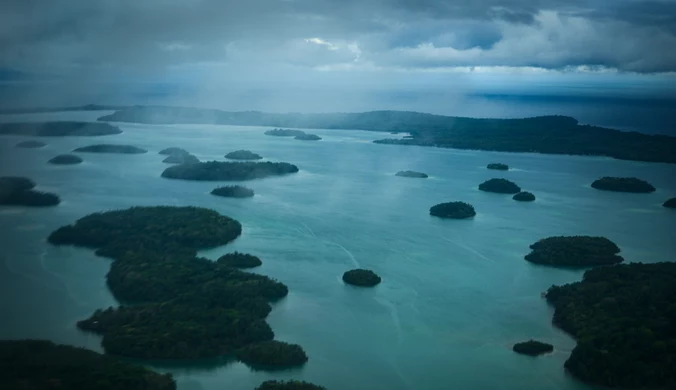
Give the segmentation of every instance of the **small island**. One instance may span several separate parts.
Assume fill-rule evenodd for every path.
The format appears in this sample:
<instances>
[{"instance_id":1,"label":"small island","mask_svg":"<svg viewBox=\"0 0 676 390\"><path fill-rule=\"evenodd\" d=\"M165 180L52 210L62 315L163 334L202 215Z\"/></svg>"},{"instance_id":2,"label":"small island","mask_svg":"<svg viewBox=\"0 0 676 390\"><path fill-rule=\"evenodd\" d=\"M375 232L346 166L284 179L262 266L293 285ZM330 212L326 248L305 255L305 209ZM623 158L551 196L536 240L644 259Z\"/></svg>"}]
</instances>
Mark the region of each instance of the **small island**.
<instances>
[{"instance_id":1,"label":"small island","mask_svg":"<svg viewBox=\"0 0 676 390\"><path fill-rule=\"evenodd\" d=\"M395 174L395 176L413 178L428 178L428 175L424 173L420 172L412 171L409 170L405 171L400 171Z\"/></svg>"},{"instance_id":2,"label":"small island","mask_svg":"<svg viewBox=\"0 0 676 390\"><path fill-rule=\"evenodd\" d=\"M133 146L129 145L105 144L98 144L74 149L73 152L101 153L128 154L140 154L147 153L147 150Z\"/></svg>"},{"instance_id":3,"label":"small island","mask_svg":"<svg viewBox=\"0 0 676 390\"><path fill-rule=\"evenodd\" d=\"M521 192L521 188L514 183L506 179L500 178L493 178L479 185L479 190L487 192L490 192L502 194L516 194Z\"/></svg>"},{"instance_id":4,"label":"small island","mask_svg":"<svg viewBox=\"0 0 676 390\"><path fill-rule=\"evenodd\" d=\"M165 169L161 175L164 178L185 180L208 181L241 181L265 178L271 176L280 176L298 172L298 167L291 164L282 162L278 163L268 162L225 162L211 161L185 165L187 164L173 166Z\"/></svg>"},{"instance_id":5,"label":"small island","mask_svg":"<svg viewBox=\"0 0 676 390\"><path fill-rule=\"evenodd\" d=\"M21 148L41 148L47 145L46 143L38 141L30 140L26 140L28 141L23 141L16 144L16 147Z\"/></svg>"},{"instance_id":6,"label":"small island","mask_svg":"<svg viewBox=\"0 0 676 390\"><path fill-rule=\"evenodd\" d=\"M157 154L164 155L184 154L190 154L189 152L184 149L177 147L170 147L162 150Z\"/></svg>"},{"instance_id":7,"label":"small island","mask_svg":"<svg viewBox=\"0 0 676 390\"><path fill-rule=\"evenodd\" d=\"M321 386L316 385L308 382L295 380L283 381L271 380L267 380L260 385L254 390L326 390L326 388Z\"/></svg>"},{"instance_id":8,"label":"small island","mask_svg":"<svg viewBox=\"0 0 676 390\"><path fill-rule=\"evenodd\" d=\"M535 195L531 193L526 191L522 191L514 195L513 198L514 200L524 202L530 202L535 201L536 198Z\"/></svg>"},{"instance_id":9,"label":"small island","mask_svg":"<svg viewBox=\"0 0 676 390\"><path fill-rule=\"evenodd\" d=\"M172 154L166 157L163 161L164 163L175 164L196 164L201 161L195 156L191 154L187 153L184 154L180 153L175 153L177 154Z\"/></svg>"},{"instance_id":10,"label":"small island","mask_svg":"<svg viewBox=\"0 0 676 390\"><path fill-rule=\"evenodd\" d=\"M127 390L176 390L176 384L171 374L159 374L144 367L126 362L82 348L58 344L44 340L1 340L0 345L0 388L7 390L32 390L71 389L84 390L88 389Z\"/></svg>"},{"instance_id":11,"label":"small island","mask_svg":"<svg viewBox=\"0 0 676 390\"><path fill-rule=\"evenodd\" d=\"M603 177L593 182L591 187L600 190L617 192L640 193L652 193L657 189L646 181L632 177Z\"/></svg>"},{"instance_id":12,"label":"small island","mask_svg":"<svg viewBox=\"0 0 676 390\"><path fill-rule=\"evenodd\" d=\"M6 134L32 136L53 137L76 136L99 136L119 134L123 132L117 127L106 123L102 123L66 121L57 121L53 122L31 123L6 123L0 124L0 134Z\"/></svg>"},{"instance_id":13,"label":"small island","mask_svg":"<svg viewBox=\"0 0 676 390\"><path fill-rule=\"evenodd\" d=\"M663 203L663 207L675 209L673 208L676 208L676 198L670 198L672 199L668 199L667 201Z\"/></svg>"},{"instance_id":14,"label":"small island","mask_svg":"<svg viewBox=\"0 0 676 390\"><path fill-rule=\"evenodd\" d=\"M342 279L345 283L356 286L363 287L372 287L377 285L381 282L381 278L371 270L361 269L355 269L347 271L343 274Z\"/></svg>"},{"instance_id":15,"label":"small island","mask_svg":"<svg viewBox=\"0 0 676 390\"><path fill-rule=\"evenodd\" d=\"M541 355L546 353L550 353L554 351L553 345L534 340L530 340L528 341L516 343L513 347L513 351L517 353L532 356L536 356Z\"/></svg>"},{"instance_id":16,"label":"small island","mask_svg":"<svg viewBox=\"0 0 676 390\"><path fill-rule=\"evenodd\" d=\"M506 171L509 170L509 166L507 164L499 163L490 163L487 165L487 169L496 170Z\"/></svg>"},{"instance_id":17,"label":"small island","mask_svg":"<svg viewBox=\"0 0 676 390\"><path fill-rule=\"evenodd\" d=\"M0 177L0 205L28 206L33 207L38 207L55 206L60 203L60 199L58 195L51 193L33 190L35 183L30 179L23 177Z\"/></svg>"},{"instance_id":18,"label":"small island","mask_svg":"<svg viewBox=\"0 0 676 390\"><path fill-rule=\"evenodd\" d=\"M307 134L298 135L293 138L297 140L313 141L317 141L322 139L322 138L314 134L309 134L305 133Z\"/></svg>"},{"instance_id":19,"label":"small island","mask_svg":"<svg viewBox=\"0 0 676 390\"><path fill-rule=\"evenodd\" d=\"M293 137L302 136L306 134L305 132L300 130L282 129L274 128L276 129L265 131L265 135L273 136L288 137Z\"/></svg>"},{"instance_id":20,"label":"small island","mask_svg":"<svg viewBox=\"0 0 676 390\"><path fill-rule=\"evenodd\" d=\"M452 202L442 203L432 206L429 211L430 215L435 216L440 218L457 219L464 219L474 217L476 214L474 207L470 204L465 202L457 201Z\"/></svg>"},{"instance_id":21,"label":"small island","mask_svg":"<svg viewBox=\"0 0 676 390\"><path fill-rule=\"evenodd\" d=\"M525 256L526 260L533 263L552 266L581 267L609 265L616 264L621 262L625 259L618 255L620 249L615 243L604 237L578 236L557 236L542 239L531 245L532 252Z\"/></svg>"},{"instance_id":22,"label":"small island","mask_svg":"<svg viewBox=\"0 0 676 390\"><path fill-rule=\"evenodd\" d=\"M274 340L270 340L248 345L238 350L235 355L237 359L250 366L261 368L285 368L298 366L302 366L308 361L308 357L302 347L298 345Z\"/></svg>"},{"instance_id":23,"label":"small island","mask_svg":"<svg viewBox=\"0 0 676 390\"><path fill-rule=\"evenodd\" d=\"M252 152L248 150L238 150L229 153L225 155L225 158L237 160L258 160L264 158L258 154Z\"/></svg>"},{"instance_id":24,"label":"small island","mask_svg":"<svg viewBox=\"0 0 676 390\"><path fill-rule=\"evenodd\" d=\"M676 283L676 263L664 262L651 264L633 263L594 268L585 272L581 281L559 286L552 286L545 294L547 302L555 308L552 323L577 339L577 343L565 364L566 370L579 380L597 386L624 389L676 389L676 371L673 366L676 359L676 349L668 347L674 343L676 332L674 325L674 287Z\"/></svg>"},{"instance_id":25,"label":"small island","mask_svg":"<svg viewBox=\"0 0 676 390\"><path fill-rule=\"evenodd\" d=\"M239 268L252 268L257 267L262 265L262 261L256 256L250 254L242 253L235 251L235 252L226 254L220 257L217 261L217 263L230 267Z\"/></svg>"},{"instance_id":26,"label":"small island","mask_svg":"<svg viewBox=\"0 0 676 390\"><path fill-rule=\"evenodd\" d=\"M61 155L58 155L49 160L48 159L48 163L58 165L70 165L79 164L83 162L83 159L78 156L70 154L65 154Z\"/></svg>"},{"instance_id":27,"label":"small island","mask_svg":"<svg viewBox=\"0 0 676 390\"><path fill-rule=\"evenodd\" d=\"M246 198L254 196L254 191L246 187L239 185L232 185L230 186L224 186L216 188L210 193L217 196L225 197L240 198Z\"/></svg>"}]
</instances>

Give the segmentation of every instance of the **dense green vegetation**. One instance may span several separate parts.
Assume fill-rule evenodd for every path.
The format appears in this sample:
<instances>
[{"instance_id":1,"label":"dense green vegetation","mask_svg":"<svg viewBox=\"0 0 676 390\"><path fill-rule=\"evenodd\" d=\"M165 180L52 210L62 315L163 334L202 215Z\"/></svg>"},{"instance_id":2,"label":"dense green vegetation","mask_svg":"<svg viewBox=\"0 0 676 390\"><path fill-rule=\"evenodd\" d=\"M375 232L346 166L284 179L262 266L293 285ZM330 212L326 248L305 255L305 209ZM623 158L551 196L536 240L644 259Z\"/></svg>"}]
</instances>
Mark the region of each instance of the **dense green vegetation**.
<instances>
[{"instance_id":1,"label":"dense green vegetation","mask_svg":"<svg viewBox=\"0 0 676 390\"><path fill-rule=\"evenodd\" d=\"M428 175L424 173L420 172L412 171L408 170L406 171L400 171L395 174L395 176L405 177L414 178L428 178Z\"/></svg>"},{"instance_id":2,"label":"dense green vegetation","mask_svg":"<svg viewBox=\"0 0 676 390\"><path fill-rule=\"evenodd\" d=\"M621 250L615 243L604 237L576 236L557 236L542 239L531 245L532 252L525 256L526 260L534 263L553 266L562 266L581 267L607 265L619 263L624 260L621 256L617 255Z\"/></svg>"},{"instance_id":3,"label":"dense green vegetation","mask_svg":"<svg viewBox=\"0 0 676 390\"><path fill-rule=\"evenodd\" d=\"M217 196L225 197L242 198L254 197L254 191L246 187L238 185L232 185L230 186L222 186L214 189L210 193Z\"/></svg>"},{"instance_id":4,"label":"dense green vegetation","mask_svg":"<svg viewBox=\"0 0 676 390\"><path fill-rule=\"evenodd\" d=\"M298 172L298 168L294 165L288 163L258 162L225 162L212 161L208 162L202 162L197 164L181 165L172 166L164 170L161 176L165 178L186 180L209 181L231 181L250 180L264 178L270 176L276 176L289 174Z\"/></svg>"},{"instance_id":5,"label":"dense green vegetation","mask_svg":"<svg viewBox=\"0 0 676 390\"><path fill-rule=\"evenodd\" d=\"M196 164L200 162L198 158L191 154L187 153L185 154L181 153L177 153L167 156L163 161L164 163L175 164Z\"/></svg>"},{"instance_id":6,"label":"dense green vegetation","mask_svg":"<svg viewBox=\"0 0 676 390\"><path fill-rule=\"evenodd\" d=\"M474 217L476 214L475 210L473 206L467 203L459 201L452 202L442 203L435 205L430 208L430 215L442 218L459 219L464 219Z\"/></svg>"},{"instance_id":7,"label":"dense green vegetation","mask_svg":"<svg viewBox=\"0 0 676 390\"><path fill-rule=\"evenodd\" d=\"M591 186L596 189L608 191L639 193L650 193L656 190L651 184L641 179L629 177L625 178L621 177L603 177L593 182Z\"/></svg>"},{"instance_id":8,"label":"dense green vegetation","mask_svg":"<svg viewBox=\"0 0 676 390\"><path fill-rule=\"evenodd\" d=\"M314 134L301 134L303 135L298 135L293 138L297 140L316 141L321 140L322 138Z\"/></svg>"},{"instance_id":9,"label":"dense green vegetation","mask_svg":"<svg viewBox=\"0 0 676 390\"><path fill-rule=\"evenodd\" d=\"M305 132L300 130L284 129L272 129L274 130L269 130L264 133L266 135L272 136L291 137L295 137L302 136L306 134Z\"/></svg>"},{"instance_id":10,"label":"dense green vegetation","mask_svg":"<svg viewBox=\"0 0 676 390\"><path fill-rule=\"evenodd\" d=\"M670 199L669 199L663 203L663 207L670 208L676 208L676 198L672 198Z\"/></svg>"},{"instance_id":11,"label":"dense green vegetation","mask_svg":"<svg viewBox=\"0 0 676 390\"><path fill-rule=\"evenodd\" d=\"M490 179L479 185L479 190L489 192L504 194L516 194L520 192L521 188L513 182L506 179L500 178L494 178Z\"/></svg>"},{"instance_id":12,"label":"dense green vegetation","mask_svg":"<svg viewBox=\"0 0 676 390\"><path fill-rule=\"evenodd\" d=\"M159 152L159 154L164 155L184 154L190 154L189 152L184 149L177 147L170 147L164 149Z\"/></svg>"},{"instance_id":13,"label":"dense green vegetation","mask_svg":"<svg viewBox=\"0 0 676 390\"><path fill-rule=\"evenodd\" d=\"M553 286L546 292L546 300L555 307L553 323L576 338L577 344L565 365L566 369L580 380L597 385L629 389L676 389L676 296L676 263L634 264L595 268L587 271L582 281L562 286Z\"/></svg>"},{"instance_id":14,"label":"dense green vegetation","mask_svg":"<svg viewBox=\"0 0 676 390\"><path fill-rule=\"evenodd\" d=\"M514 200L519 201L526 202L530 202L535 201L536 198L534 194L531 193L526 191L522 191L514 195L513 198Z\"/></svg>"},{"instance_id":15,"label":"dense green vegetation","mask_svg":"<svg viewBox=\"0 0 676 390\"><path fill-rule=\"evenodd\" d=\"M83 162L83 159L78 156L70 154L65 154L61 155L58 155L47 161L49 163L57 165L69 165L78 164Z\"/></svg>"},{"instance_id":16,"label":"dense green vegetation","mask_svg":"<svg viewBox=\"0 0 676 390\"><path fill-rule=\"evenodd\" d=\"M526 355L535 356L547 353L553 352L553 345L534 340L530 340L524 342L516 343L513 347L513 351L517 353Z\"/></svg>"},{"instance_id":17,"label":"dense green vegetation","mask_svg":"<svg viewBox=\"0 0 676 390\"><path fill-rule=\"evenodd\" d=\"M262 265L262 261L256 256L249 254L237 252L232 252L234 253L229 253L222 256L217 260L217 263L230 267L241 268L253 268Z\"/></svg>"},{"instance_id":18,"label":"dense green vegetation","mask_svg":"<svg viewBox=\"0 0 676 390\"><path fill-rule=\"evenodd\" d=\"M509 166L507 164L499 163L490 163L487 165L487 169L496 170L500 170L505 171L509 170Z\"/></svg>"},{"instance_id":19,"label":"dense green vegetation","mask_svg":"<svg viewBox=\"0 0 676 390\"><path fill-rule=\"evenodd\" d=\"M371 270L361 269L354 269L345 272L342 277L343 281L348 284L364 287L371 287L376 285L381 282L381 278Z\"/></svg>"},{"instance_id":20,"label":"dense green vegetation","mask_svg":"<svg viewBox=\"0 0 676 390\"><path fill-rule=\"evenodd\" d=\"M22 141L16 144L16 147L21 148L41 148L47 145L46 143L38 141L30 140L26 140L28 141Z\"/></svg>"},{"instance_id":21,"label":"dense green vegetation","mask_svg":"<svg viewBox=\"0 0 676 390\"><path fill-rule=\"evenodd\" d=\"M76 122L70 121L60 121L56 122L28 123L6 123L0 124L0 134L9 134L31 136L98 136L118 134L123 133L118 127L105 123Z\"/></svg>"},{"instance_id":22,"label":"dense green vegetation","mask_svg":"<svg viewBox=\"0 0 676 390\"><path fill-rule=\"evenodd\" d=\"M0 344L0 389L11 390L51 390L55 389L78 390L176 390L176 385L170 373L162 375L140 366L136 366L86 349L63 345L59 345L43 340L22 340L10 341L2 340Z\"/></svg>"},{"instance_id":23,"label":"dense green vegetation","mask_svg":"<svg viewBox=\"0 0 676 390\"><path fill-rule=\"evenodd\" d=\"M262 159L262 156L248 150L238 150L229 153L225 155L225 158L237 160L257 160Z\"/></svg>"},{"instance_id":24,"label":"dense green vegetation","mask_svg":"<svg viewBox=\"0 0 676 390\"><path fill-rule=\"evenodd\" d=\"M54 206L60 204L60 199L58 195L50 193L33 190L35 183L31 180L27 178L9 176L11 177L0 177L0 205L32 206L33 207Z\"/></svg>"},{"instance_id":25,"label":"dense green vegetation","mask_svg":"<svg viewBox=\"0 0 676 390\"><path fill-rule=\"evenodd\" d=\"M309 382L293 380L285 381L268 380L264 382L254 390L326 390L326 388L321 386L315 385Z\"/></svg>"},{"instance_id":26,"label":"dense green vegetation","mask_svg":"<svg viewBox=\"0 0 676 390\"><path fill-rule=\"evenodd\" d=\"M147 150L133 146L129 145L105 144L98 144L74 149L73 152L105 153L130 154L140 154L147 153Z\"/></svg>"},{"instance_id":27,"label":"dense green vegetation","mask_svg":"<svg viewBox=\"0 0 676 390\"><path fill-rule=\"evenodd\" d=\"M236 353L236 358L247 364L255 367L278 368L285 368L289 367L300 366L306 363L308 358L303 348L298 345L274 340L270 340L248 345L239 349Z\"/></svg>"},{"instance_id":28,"label":"dense green vegetation","mask_svg":"<svg viewBox=\"0 0 676 390\"><path fill-rule=\"evenodd\" d=\"M311 114L290 113L282 114L255 112L235 112L179 107L150 107L136 106L122 109L98 120L159 124L192 123L261 126L276 126L293 128L350 129L389 132L408 132L412 137L401 139L383 139L375 143L428 146L463 149L556 154L587 155L597 155L629 160L676 163L676 137L643 134L636 132L627 132L593 126L581 125L574 118L562 116L547 116L519 119L481 119L445 116L403 111L377 111L357 113Z\"/></svg>"}]
</instances>

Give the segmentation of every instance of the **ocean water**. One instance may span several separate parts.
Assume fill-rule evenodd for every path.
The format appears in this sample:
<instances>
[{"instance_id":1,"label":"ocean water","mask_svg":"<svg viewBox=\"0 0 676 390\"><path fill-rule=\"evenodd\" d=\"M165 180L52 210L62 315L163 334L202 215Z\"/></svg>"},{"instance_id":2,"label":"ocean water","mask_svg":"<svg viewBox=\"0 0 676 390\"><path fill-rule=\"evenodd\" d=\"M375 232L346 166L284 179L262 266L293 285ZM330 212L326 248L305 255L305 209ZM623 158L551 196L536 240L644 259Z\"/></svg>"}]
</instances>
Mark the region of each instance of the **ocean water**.
<instances>
[{"instance_id":1,"label":"ocean water","mask_svg":"<svg viewBox=\"0 0 676 390\"><path fill-rule=\"evenodd\" d=\"M676 213L660 206L665 200L676 195L676 165L621 161L606 158L487 152L372 144L383 133L325 130L312 131L325 139L315 143L263 135L263 127L120 124L123 134L103 137L46 138L47 146L40 149L20 149L13 146L27 137L0 136L0 176L15 175L33 178L39 190L58 192L63 202L57 207L42 209L0 206L0 339L42 338L101 351L100 337L79 331L74 324L96 309L116 304L104 283L110 260L96 257L91 250L50 246L45 239L51 231L92 212L142 205L191 205L212 208L243 223L243 235L229 245L200 253L212 259L234 250L258 254L265 264L254 271L276 278L289 286L289 296L275 305L268 320L279 340L302 344L311 359L303 368L273 373L252 371L241 363L198 362L187 365L153 363L157 370L173 372L181 390L252 389L266 379L302 379L326 386L329 390L409 389L591 389L567 375L562 367L576 342L551 324L552 310L540 295L551 285L579 281L583 271L555 269L530 264L523 259L531 243L550 235L603 235L618 243L627 262L674 261ZM184 147L202 160L223 160L224 153L247 148L271 160L298 164L300 173L243 183L257 191L252 199L225 199L208 194L219 183L167 180L159 176L166 165L157 151L170 146ZM80 154L86 162L75 166L53 166L46 163L52 156L95 143L131 144L150 150L142 155ZM593 180L603 175L641 177L659 188L653 194L630 194L596 191L589 186ZM478 192L478 183L493 177L506 177L538 196L535 203L514 202L510 196ZM429 217L428 208L437 203L456 200L472 203L478 212L474 220L450 221ZM371 268L384 279L375 289L360 289L342 284L341 273L355 267ZM556 352L535 359L511 352L512 343L532 338L552 343ZM73 112L8 116L0 120L93 120L103 112ZM429 179L395 178L396 171L408 169L427 172ZM485 170L488 162L504 162L514 168L507 172Z\"/></svg>"}]
</instances>

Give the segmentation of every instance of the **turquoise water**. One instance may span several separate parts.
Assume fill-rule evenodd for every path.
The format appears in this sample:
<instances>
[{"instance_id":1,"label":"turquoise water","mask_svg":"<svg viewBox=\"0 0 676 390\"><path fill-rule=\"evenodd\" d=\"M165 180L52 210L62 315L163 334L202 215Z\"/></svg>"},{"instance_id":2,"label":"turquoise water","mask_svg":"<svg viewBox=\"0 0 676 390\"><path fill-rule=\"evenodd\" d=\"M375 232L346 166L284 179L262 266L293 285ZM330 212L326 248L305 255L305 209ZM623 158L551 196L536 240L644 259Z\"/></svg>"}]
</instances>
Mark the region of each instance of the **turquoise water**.
<instances>
[{"instance_id":1,"label":"turquoise water","mask_svg":"<svg viewBox=\"0 0 676 390\"><path fill-rule=\"evenodd\" d=\"M141 205L193 205L211 208L242 221L244 234L230 245L201 253L212 259L235 249L259 255L265 264L255 271L278 279L290 287L290 295L275 306L268 319L278 339L303 345L311 360L301 369L277 373L254 372L238 362L225 365L210 363L157 368L173 372L181 390L251 389L269 378L298 378L321 384L333 390L400 389L589 389L564 373L563 365L575 341L551 325L552 310L539 295L551 285L579 280L583 272L535 266L522 259L531 243L547 235L605 235L620 246L627 261L656 262L674 260L676 213L660 206L668 198L676 196L676 166L623 161L602 158L500 153L372 144L384 134L358 131L315 130L324 140L310 143L262 135L265 128L225 126L159 126L120 124L125 133L116 136L45 139L50 145L41 149L16 149L13 144L26 137L6 136L0 137L0 176L19 175L34 178L40 190L57 192L64 202L56 208L37 209L0 206L0 314L0 338L44 338L101 351L99 337L77 331L75 321L87 317L95 309L116 304L103 282L110 263L88 250L47 245L45 239L51 230L92 212ZM165 166L158 151L171 145L186 148L202 160L220 159L229 151L248 148L270 160L298 164L300 173L245 183L257 192L252 199L225 199L208 194L218 183L176 181L159 178ZM86 145L108 142L130 144L150 150L144 155L80 154L86 161L78 166L51 166L45 162L53 156ZM627 194L596 191L588 185L603 175L638 176L659 187L654 194ZM536 203L516 203L511 197L477 191L477 184L492 177L506 177L538 196ZM428 210L433 204L455 200L471 202L479 213L473 220L449 221L429 217ZM358 289L342 284L341 273L355 267L373 268L384 280L375 289ZM534 337L555 344L555 353L534 359L512 353L511 344ZM1 120L94 119L103 113L75 112L5 117ZM426 171L430 179L410 179L393 176L398 170ZM487 171L488 162L504 162L515 168L507 172Z\"/></svg>"}]
</instances>

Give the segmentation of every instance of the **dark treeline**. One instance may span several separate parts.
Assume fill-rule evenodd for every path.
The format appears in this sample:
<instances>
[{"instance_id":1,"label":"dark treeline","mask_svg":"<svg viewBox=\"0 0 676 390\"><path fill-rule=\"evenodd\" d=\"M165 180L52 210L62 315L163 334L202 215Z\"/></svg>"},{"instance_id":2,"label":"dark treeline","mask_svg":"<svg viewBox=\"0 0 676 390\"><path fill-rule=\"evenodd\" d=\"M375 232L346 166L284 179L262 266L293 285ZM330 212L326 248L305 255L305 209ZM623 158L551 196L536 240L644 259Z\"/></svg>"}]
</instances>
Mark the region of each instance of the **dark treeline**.
<instances>
[{"instance_id":1,"label":"dark treeline","mask_svg":"<svg viewBox=\"0 0 676 390\"><path fill-rule=\"evenodd\" d=\"M55 206L60 203L60 199L58 195L51 193L38 191L34 190L35 184L32 180L22 177L9 176L7 177L0 177L0 205L5 205L28 206L34 207Z\"/></svg>"},{"instance_id":2,"label":"dark treeline","mask_svg":"<svg viewBox=\"0 0 676 390\"><path fill-rule=\"evenodd\" d=\"M622 262L624 259L618 255L620 248L612 241L604 237L578 236L558 236L542 239L531 245L532 252L525 256L526 260L534 263L553 266L582 267L615 264Z\"/></svg>"},{"instance_id":3,"label":"dark treeline","mask_svg":"<svg viewBox=\"0 0 676 390\"><path fill-rule=\"evenodd\" d=\"M75 152L102 153L130 154L140 154L147 153L147 150L135 146L129 145L107 144L98 144L77 148L72 151Z\"/></svg>"},{"instance_id":4,"label":"dark treeline","mask_svg":"<svg viewBox=\"0 0 676 390\"><path fill-rule=\"evenodd\" d=\"M0 124L0 134L7 134L33 136L98 136L119 134L123 132L117 127L106 123L63 121L57 122L25 123L6 123Z\"/></svg>"},{"instance_id":5,"label":"dark treeline","mask_svg":"<svg viewBox=\"0 0 676 390\"><path fill-rule=\"evenodd\" d=\"M230 186L223 186L213 189L210 194L223 197L242 198L254 197L254 190L243 186L237 185L232 185Z\"/></svg>"},{"instance_id":6,"label":"dark treeline","mask_svg":"<svg viewBox=\"0 0 676 390\"><path fill-rule=\"evenodd\" d=\"M513 351L517 353L531 356L535 356L543 354L552 352L554 347L550 344L534 340L530 340L524 342L516 343L513 347Z\"/></svg>"},{"instance_id":7,"label":"dark treeline","mask_svg":"<svg viewBox=\"0 0 676 390\"><path fill-rule=\"evenodd\" d=\"M641 193L649 193L653 192L657 189L646 181L637 178L629 177L603 177L596 180L590 185L594 188L600 190L620 192Z\"/></svg>"},{"instance_id":8,"label":"dark treeline","mask_svg":"<svg viewBox=\"0 0 676 390\"><path fill-rule=\"evenodd\" d=\"M285 381L268 380L264 382L254 390L326 390L326 388L321 386L315 385L309 382L293 380Z\"/></svg>"},{"instance_id":9,"label":"dark treeline","mask_svg":"<svg viewBox=\"0 0 676 390\"><path fill-rule=\"evenodd\" d=\"M166 169L162 172L161 176L165 178L186 180L207 181L231 181L250 180L264 178L270 176L276 176L289 174L298 172L298 167L289 163L279 162L275 163L271 162L227 162L212 161L193 164L186 164L173 166Z\"/></svg>"},{"instance_id":10,"label":"dark treeline","mask_svg":"<svg viewBox=\"0 0 676 390\"><path fill-rule=\"evenodd\" d=\"M364 269L354 269L345 272L342 277L343 281L348 284L363 287L371 287L376 285L380 283L382 279L374 272L370 270Z\"/></svg>"},{"instance_id":11,"label":"dark treeline","mask_svg":"<svg viewBox=\"0 0 676 390\"><path fill-rule=\"evenodd\" d=\"M453 202L441 203L431 207L429 211L430 215L442 218L455 219L464 219L474 217L476 214L474 207L469 203L458 201Z\"/></svg>"}]
</instances>

